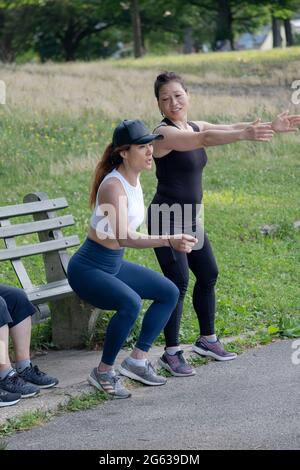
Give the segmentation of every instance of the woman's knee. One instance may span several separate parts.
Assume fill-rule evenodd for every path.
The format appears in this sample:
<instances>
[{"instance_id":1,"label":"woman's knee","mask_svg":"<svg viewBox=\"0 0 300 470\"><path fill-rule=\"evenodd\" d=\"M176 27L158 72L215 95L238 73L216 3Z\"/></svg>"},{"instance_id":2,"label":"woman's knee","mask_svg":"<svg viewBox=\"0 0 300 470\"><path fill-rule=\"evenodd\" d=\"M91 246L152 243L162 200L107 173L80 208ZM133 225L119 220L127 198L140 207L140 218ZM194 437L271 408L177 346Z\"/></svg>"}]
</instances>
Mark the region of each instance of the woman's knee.
<instances>
[{"instance_id":1,"label":"woman's knee","mask_svg":"<svg viewBox=\"0 0 300 470\"><path fill-rule=\"evenodd\" d=\"M126 298L122 303L121 307L119 308L119 312L121 312L126 315L128 319L130 319L133 324L136 320L141 310L142 304L142 300L140 296L138 295L134 295L136 296L131 296Z\"/></svg>"},{"instance_id":2,"label":"woman's knee","mask_svg":"<svg viewBox=\"0 0 300 470\"><path fill-rule=\"evenodd\" d=\"M167 303L171 303L175 305L177 304L180 294L180 290L175 283L171 281L167 278L164 278L160 288L159 293L162 302Z\"/></svg>"},{"instance_id":3,"label":"woman's knee","mask_svg":"<svg viewBox=\"0 0 300 470\"><path fill-rule=\"evenodd\" d=\"M203 288L210 289L208 288L213 288L216 284L218 277L219 273L218 268L217 266L214 266L212 270L211 268L208 272L206 272L204 276L201 276L197 277L197 283Z\"/></svg>"},{"instance_id":4,"label":"woman's knee","mask_svg":"<svg viewBox=\"0 0 300 470\"><path fill-rule=\"evenodd\" d=\"M29 299L28 299L27 295L24 290L16 288L14 291L14 296L15 302L21 305L25 304L25 305L29 303Z\"/></svg>"}]
</instances>

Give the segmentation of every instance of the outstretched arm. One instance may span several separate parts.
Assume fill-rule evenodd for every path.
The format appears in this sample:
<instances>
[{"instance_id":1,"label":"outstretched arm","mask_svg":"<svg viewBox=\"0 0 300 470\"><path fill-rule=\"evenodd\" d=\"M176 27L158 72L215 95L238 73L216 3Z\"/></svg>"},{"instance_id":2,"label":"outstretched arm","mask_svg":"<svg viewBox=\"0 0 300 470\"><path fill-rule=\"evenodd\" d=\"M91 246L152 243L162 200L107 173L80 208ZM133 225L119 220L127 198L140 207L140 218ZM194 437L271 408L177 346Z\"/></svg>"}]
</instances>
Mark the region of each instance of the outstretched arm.
<instances>
[{"instance_id":1,"label":"outstretched arm","mask_svg":"<svg viewBox=\"0 0 300 470\"><path fill-rule=\"evenodd\" d=\"M281 132L294 132L298 130L296 126L300 125L300 115L290 115L288 110L277 115L277 117L271 122L265 122L261 124L270 124L273 130L278 133ZM201 131L214 130L240 130L252 125L258 121L251 122L241 122L230 124L213 124L208 122L202 121L195 121L195 125L196 123ZM258 120L260 123L260 119Z\"/></svg>"},{"instance_id":2,"label":"outstretched arm","mask_svg":"<svg viewBox=\"0 0 300 470\"><path fill-rule=\"evenodd\" d=\"M251 125L257 121L249 122L241 122L230 124L221 124L223 123L217 124L213 124L208 122L202 121L194 121L197 126L199 127L200 131L215 130L222 130L229 131L240 130L245 128Z\"/></svg>"},{"instance_id":3,"label":"outstretched arm","mask_svg":"<svg viewBox=\"0 0 300 470\"><path fill-rule=\"evenodd\" d=\"M273 130L278 133L281 132L281 133L286 132L294 132L298 130L297 126L299 126L300 124L300 115L289 115L289 111L287 110L277 115L277 117L270 123L272 127Z\"/></svg>"},{"instance_id":4,"label":"outstretched arm","mask_svg":"<svg viewBox=\"0 0 300 470\"><path fill-rule=\"evenodd\" d=\"M188 151L203 147L223 145L243 140L258 141L265 142L270 141L273 136L274 132L271 128L271 124L261 124L258 120L244 128L236 130L218 130L212 129L198 132L188 131L184 131L171 126L160 127L158 132L164 136L164 140L157 140L153 142L155 158L159 158L163 157L172 150L183 151Z\"/></svg>"}]
</instances>

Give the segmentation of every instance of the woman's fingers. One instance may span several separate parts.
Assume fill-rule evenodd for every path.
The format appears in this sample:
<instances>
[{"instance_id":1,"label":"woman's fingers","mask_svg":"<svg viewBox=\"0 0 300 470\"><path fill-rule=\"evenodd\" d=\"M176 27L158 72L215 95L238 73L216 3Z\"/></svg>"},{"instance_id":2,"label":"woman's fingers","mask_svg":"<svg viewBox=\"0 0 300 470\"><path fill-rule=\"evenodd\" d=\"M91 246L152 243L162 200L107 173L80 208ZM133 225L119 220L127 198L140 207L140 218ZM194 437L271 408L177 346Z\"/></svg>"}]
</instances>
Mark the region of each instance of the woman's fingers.
<instances>
[{"instance_id":1,"label":"woman's fingers","mask_svg":"<svg viewBox=\"0 0 300 470\"><path fill-rule=\"evenodd\" d=\"M289 110L286 110L278 114L278 117L282 117L289 114Z\"/></svg>"},{"instance_id":2,"label":"woman's fingers","mask_svg":"<svg viewBox=\"0 0 300 470\"><path fill-rule=\"evenodd\" d=\"M187 234L183 234L182 238L188 242L192 242L195 243L197 242L197 238L194 237L194 236Z\"/></svg>"},{"instance_id":3,"label":"woman's fingers","mask_svg":"<svg viewBox=\"0 0 300 470\"><path fill-rule=\"evenodd\" d=\"M261 118L256 119L253 123L252 121L252 125L256 125L254 126L258 125L261 121Z\"/></svg>"}]
</instances>

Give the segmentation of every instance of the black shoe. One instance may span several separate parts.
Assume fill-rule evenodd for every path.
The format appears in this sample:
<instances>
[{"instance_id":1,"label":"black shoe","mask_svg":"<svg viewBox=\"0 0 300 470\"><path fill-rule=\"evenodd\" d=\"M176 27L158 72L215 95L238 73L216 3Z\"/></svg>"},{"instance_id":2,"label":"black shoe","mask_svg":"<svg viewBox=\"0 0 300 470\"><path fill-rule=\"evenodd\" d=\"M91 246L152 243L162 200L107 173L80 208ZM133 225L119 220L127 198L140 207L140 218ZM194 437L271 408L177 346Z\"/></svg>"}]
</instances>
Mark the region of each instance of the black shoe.
<instances>
[{"instance_id":1,"label":"black shoe","mask_svg":"<svg viewBox=\"0 0 300 470\"><path fill-rule=\"evenodd\" d=\"M15 370L13 370L2 380L0 380L0 389L14 394L16 393L21 395L21 398L28 398L37 395L40 391L38 387L33 385L26 382L19 376Z\"/></svg>"},{"instance_id":2,"label":"black shoe","mask_svg":"<svg viewBox=\"0 0 300 470\"><path fill-rule=\"evenodd\" d=\"M50 388L58 384L58 379L54 378L43 372L39 370L38 366L32 366L32 363L31 365L18 374L21 378L27 382L31 383L38 386L40 388L45 389Z\"/></svg>"},{"instance_id":3,"label":"black shoe","mask_svg":"<svg viewBox=\"0 0 300 470\"><path fill-rule=\"evenodd\" d=\"M15 404L19 402L21 398L21 395L17 393L11 393L4 390L0 389L0 407L10 406Z\"/></svg>"}]
</instances>

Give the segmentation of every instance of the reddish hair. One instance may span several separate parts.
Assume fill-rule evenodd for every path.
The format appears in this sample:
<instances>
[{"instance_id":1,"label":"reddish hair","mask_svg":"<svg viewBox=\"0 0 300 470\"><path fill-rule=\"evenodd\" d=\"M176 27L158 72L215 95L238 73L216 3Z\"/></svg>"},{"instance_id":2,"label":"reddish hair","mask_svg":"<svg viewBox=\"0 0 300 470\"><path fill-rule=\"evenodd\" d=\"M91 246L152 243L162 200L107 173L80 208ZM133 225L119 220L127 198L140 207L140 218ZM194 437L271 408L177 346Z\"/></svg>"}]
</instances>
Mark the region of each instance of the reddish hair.
<instances>
[{"instance_id":1,"label":"reddish hair","mask_svg":"<svg viewBox=\"0 0 300 470\"><path fill-rule=\"evenodd\" d=\"M92 182L89 201L91 207L94 207L96 203L97 195L98 190L101 183L107 174L109 174L112 170L116 168L122 163L123 159L119 152L130 149L130 145L123 145L114 149L111 142L106 148L103 154L96 167Z\"/></svg>"}]
</instances>

